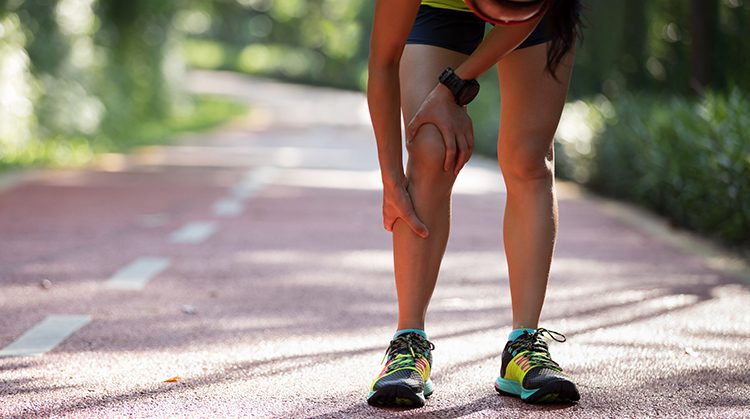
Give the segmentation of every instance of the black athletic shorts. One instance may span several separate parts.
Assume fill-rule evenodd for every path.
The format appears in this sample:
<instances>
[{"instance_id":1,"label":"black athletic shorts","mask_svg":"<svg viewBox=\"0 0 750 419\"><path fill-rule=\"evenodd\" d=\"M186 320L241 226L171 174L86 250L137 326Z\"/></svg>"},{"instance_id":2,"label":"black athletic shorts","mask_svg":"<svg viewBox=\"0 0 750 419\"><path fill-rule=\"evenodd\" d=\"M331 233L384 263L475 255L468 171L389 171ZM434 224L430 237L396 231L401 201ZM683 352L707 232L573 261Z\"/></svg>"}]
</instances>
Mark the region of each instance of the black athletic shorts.
<instances>
[{"instance_id":1,"label":"black athletic shorts","mask_svg":"<svg viewBox=\"0 0 750 419\"><path fill-rule=\"evenodd\" d=\"M474 51L481 42L484 36L486 22L471 12L452 10L420 5L417 17L407 40L406 44L421 44L441 47L469 55ZM544 43L552 39L552 36L548 33L547 16L545 16L530 35L516 49L524 48Z\"/></svg>"}]
</instances>

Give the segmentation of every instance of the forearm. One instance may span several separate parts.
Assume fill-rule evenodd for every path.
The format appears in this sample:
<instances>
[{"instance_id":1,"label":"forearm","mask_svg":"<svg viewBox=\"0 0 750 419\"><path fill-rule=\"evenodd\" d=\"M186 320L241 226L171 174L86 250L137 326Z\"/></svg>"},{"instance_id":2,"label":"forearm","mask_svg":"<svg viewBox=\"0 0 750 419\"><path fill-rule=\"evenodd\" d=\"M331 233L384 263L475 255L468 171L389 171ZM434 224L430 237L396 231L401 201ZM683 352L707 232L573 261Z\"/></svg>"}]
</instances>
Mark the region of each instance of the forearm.
<instances>
[{"instance_id":1,"label":"forearm","mask_svg":"<svg viewBox=\"0 0 750 419\"><path fill-rule=\"evenodd\" d=\"M526 38L535 28L541 19L541 16L526 23L517 25L507 26L495 26L487 35L479 46L455 71L457 75L463 79L476 79L494 65L506 55L514 50L517 46L523 42Z\"/></svg>"},{"instance_id":2,"label":"forearm","mask_svg":"<svg viewBox=\"0 0 750 419\"><path fill-rule=\"evenodd\" d=\"M368 81L367 97L372 124L377 143L378 158L380 165L382 179L384 184L392 184L401 180L404 175L402 156L402 147L400 113L400 101L398 67L398 61L391 63L375 65L370 65Z\"/></svg>"}]
</instances>

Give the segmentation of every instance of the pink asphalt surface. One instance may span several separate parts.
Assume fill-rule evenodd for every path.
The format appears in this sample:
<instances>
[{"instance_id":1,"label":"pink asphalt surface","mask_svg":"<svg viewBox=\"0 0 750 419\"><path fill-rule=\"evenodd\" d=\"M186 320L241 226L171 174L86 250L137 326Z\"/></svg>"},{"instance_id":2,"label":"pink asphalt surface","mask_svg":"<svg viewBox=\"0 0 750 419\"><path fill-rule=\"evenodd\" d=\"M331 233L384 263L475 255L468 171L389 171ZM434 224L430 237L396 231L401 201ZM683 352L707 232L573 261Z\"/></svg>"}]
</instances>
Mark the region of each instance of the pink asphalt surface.
<instances>
[{"instance_id":1,"label":"pink asphalt surface","mask_svg":"<svg viewBox=\"0 0 750 419\"><path fill-rule=\"evenodd\" d=\"M123 170L46 171L0 194L0 349L50 314L89 314L94 319L50 352L38 357L0 358L0 417L393 417L750 417L750 289L745 282L709 268L704 259L674 248L604 212L599 201L560 191L560 232L541 325L565 333L569 342L551 345L553 356L577 381L583 397L577 406L528 406L515 399L498 396L491 385L499 369L499 355L511 323L507 275L500 237L504 196L500 175L493 163L476 158L460 177L454 195L454 227L428 318L428 333L435 344L433 374L436 391L420 410L374 409L364 401L396 322L389 235L381 228L379 180L373 140L361 95L260 81L227 74L194 73L190 81L195 90L232 95L255 105L250 116L211 133L190 136L176 145L155 148L134 158ZM113 273L140 256L168 256L172 264L141 291L109 290L103 285ZM245 201L244 211L236 217L216 217L210 210L250 169L276 167L268 183ZM170 244L168 234L190 221L217 220L218 232L200 244ZM182 312L185 304L195 307L195 315ZM43 278L52 281L49 290L39 285ZM180 382L163 382L178 375Z\"/></svg>"}]
</instances>

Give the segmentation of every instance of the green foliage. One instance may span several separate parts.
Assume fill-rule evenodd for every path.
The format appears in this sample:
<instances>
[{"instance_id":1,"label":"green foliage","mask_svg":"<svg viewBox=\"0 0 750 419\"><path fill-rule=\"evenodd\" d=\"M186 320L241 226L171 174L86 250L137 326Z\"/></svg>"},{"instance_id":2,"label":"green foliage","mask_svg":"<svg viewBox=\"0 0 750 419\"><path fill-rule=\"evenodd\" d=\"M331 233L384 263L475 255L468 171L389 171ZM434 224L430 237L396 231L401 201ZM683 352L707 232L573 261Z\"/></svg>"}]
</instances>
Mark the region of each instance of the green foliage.
<instances>
[{"instance_id":1,"label":"green foliage","mask_svg":"<svg viewBox=\"0 0 750 419\"><path fill-rule=\"evenodd\" d=\"M499 124L500 104L498 75L496 70L492 69L486 73L478 80L481 86L480 93L468 107L469 114L473 120L475 148L478 153L489 156L496 156L497 152L497 143Z\"/></svg>"},{"instance_id":2,"label":"green foliage","mask_svg":"<svg viewBox=\"0 0 750 419\"><path fill-rule=\"evenodd\" d=\"M228 52L226 47L216 41L199 39L188 39L182 42L183 55L186 57L187 62L192 68L207 69L226 69L224 66L229 60L227 56Z\"/></svg>"},{"instance_id":3,"label":"green foliage","mask_svg":"<svg viewBox=\"0 0 750 419\"><path fill-rule=\"evenodd\" d=\"M159 1L75 0L25 1L0 1L0 166L37 165L78 165L90 159L94 152L109 150L124 150L138 144L150 143L196 124L209 124L235 114L236 110L214 100L196 102L182 90L184 67L178 47L181 33L173 24L177 15L192 0Z\"/></svg>"},{"instance_id":4,"label":"green foliage","mask_svg":"<svg viewBox=\"0 0 750 419\"><path fill-rule=\"evenodd\" d=\"M181 11L177 18L177 26L188 36L183 49L187 62L194 67L210 69L226 69L298 82L354 89L365 89L369 34L373 10L370 3L353 0L233 0L207 3L194 2L193 7Z\"/></svg>"},{"instance_id":5,"label":"green foliage","mask_svg":"<svg viewBox=\"0 0 750 419\"><path fill-rule=\"evenodd\" d=\"M202 131L247 113L248 109L245 105L218 97L200 95L193 98L191 105L175 113L169 118L161 120L154 120L136 125L122 137L111 139L111 146L106 147L106 150L121 151L126 151L134 147L169 142L174 139L176 134L197 131Z\"/></svg>"},{"instance_id":6,"label":"green foliage","mask_svg":"<svg viewBox=\"0 0 750 419\"><path fill-rule=\"evenodd\" d=\"M623 91L646 90L689 95L699 93L706 85L715 90L725 90L727 85L735 85L745 90L750 89L750 78L745 57L750 56L750 37L745 36L750 18L750 1L728 0L707 0L687 2L680 0L610 0L606 1L583 0L584 41L578 48L574 75L570 89L571 97L586 97L602 92L612 97ZM190 64L202 68L228 69L300 82L364 90L373 3L353 0L218 0L210 2L193 1L179 11L176 19L178 28L187 35L186 58Z\"/></svg>"},{"instance_id":7,"label":"green foliage","mask_svg":"<svg viewBox=\"0 0 750 419\"><path fill-rule=\"evenodd\" d=\"M21 145L5 145L0 152L0 171L8 168L37 166L54 167L74 167L89 164L98 152L125 152L134 147L169 142L181 133L204 130L247 112L247 108L241 104L209 96L196 96L191 107L164 120L153 120L145 123L134 125L120 131L121 137L99 135L95 137L75 136L57 136L42 138L36 137Z\"/></svg>"},{"instance_id":8,"label":"green foliage","mask_svg":"<svg viewBox=\"0 0 750 419\"><path fill-rule=\"evenodd\" d=\"M745 91L750 90L750 74L747 70L747 58L750 54L750 37L746 36L750 22L750 2L737 0L701 0L697 1L671 0L648 1L644 0L584 0L584 39L578 50L571 91L573 97L591 96L601 92L613 97L621 92L638 90L685 95L701 94L703 90L726 91L730 85Z\"/></svg>"},{"instance_id":9,"label":"green foliage","mask_svg":"<svg viewBox=\"0 0 750 419\"><path fill-rule=\"evenodd\" d=\"M21 2L14 14L19 17L26 40L18 44L29 57L29 75L34 94L26 96L32 101L36 122L30 129L36 137L84 136L92 134L98 130L104 109L95 87L96 64L95 49L92 37L98 27L92 8L92 0L62 0L46 2Z\"/></svg>"},{"instance_id":10,"label":"green foliage","mask_svg":"<svg viewBox=\"0 0 750 419\"><path fill-rule=\"evenodd\" d=\"M103 103L107 110L103 123L104 130L115 132L133 123L168 118L174 111L173 107L182 99L175 84L180 82L179 68L172 68L171 63L178 58L174 52L177 46L172 23L180 2L170 1L133 0L126 2L115 0L98 0L96 14L102 25L96 36L97 44L103 47L102 52L105 58L97 85L102 92Z\"/></svg>"},{"instance_id":11,"label":"green foliage","mask_svg":"<svg viewBox=\"0 0 750 419\"><path fill-rule=\"evenodd\" d=\"M559 175L574 179L603 193L640 203L670 217L674 222L736 244L750 245L750 118L746 110L750 108L750 96L736 88L727 94L711 94L699 101L643 95L628 95L611 102L601 96L597 100L581 101L569 105L564 115L556 147ZM566 129L576 124L584 127L577 131Z\"/></svg>"}]
</instances>

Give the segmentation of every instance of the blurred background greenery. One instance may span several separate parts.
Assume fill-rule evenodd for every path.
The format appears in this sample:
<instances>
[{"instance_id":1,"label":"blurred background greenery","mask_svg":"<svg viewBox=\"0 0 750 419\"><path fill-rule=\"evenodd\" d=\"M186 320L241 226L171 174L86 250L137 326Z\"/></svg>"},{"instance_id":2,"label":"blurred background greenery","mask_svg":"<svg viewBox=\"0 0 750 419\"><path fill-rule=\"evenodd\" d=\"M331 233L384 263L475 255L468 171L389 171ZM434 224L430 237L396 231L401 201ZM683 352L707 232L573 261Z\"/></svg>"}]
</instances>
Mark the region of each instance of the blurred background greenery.
<instances>
[{"instance_id":1,"label":"blurred background greenery","mask_svg":"<svg viewBox=\"0 0 750 419\"><path fill-rule=\"evenodd\" d=\"M137 145L166 141L179 132L212 126L244 111L244 106L217 98L191 96L181 87L186 68L180 50L182 34L173 24L188 2L136 0L127 2L112 0L0 0L0 169L19 166L73 166L88 163L97 152L126 150Z\"/></svg>"},{"instance_id":2,"label":"blurred background greenery","mask_svg":"<svg viewBox=\"0 0 750 419\"><path fill-rule=\"evenodd\" d=\"M297 82L357 90L364 90L373 2L354 0L19 0L0 0L0 166L71 165L88 162L97 151L119 150L172 138L177 132L211 126L245 111L241 106L221 99L191 96L183 90L183 78L188 68L228 70ZM750 81L750 3L746 0L584 0L584 40L578 49L572 84L556 141L557 174L603 193L643 204L683 225L743 248L750 246ZM482 94L469 108L476 125L478 151L494 156L499 108L496 73L482 77Z\"/></svg>"}]
</instances>

